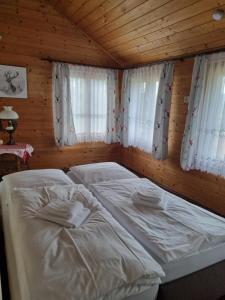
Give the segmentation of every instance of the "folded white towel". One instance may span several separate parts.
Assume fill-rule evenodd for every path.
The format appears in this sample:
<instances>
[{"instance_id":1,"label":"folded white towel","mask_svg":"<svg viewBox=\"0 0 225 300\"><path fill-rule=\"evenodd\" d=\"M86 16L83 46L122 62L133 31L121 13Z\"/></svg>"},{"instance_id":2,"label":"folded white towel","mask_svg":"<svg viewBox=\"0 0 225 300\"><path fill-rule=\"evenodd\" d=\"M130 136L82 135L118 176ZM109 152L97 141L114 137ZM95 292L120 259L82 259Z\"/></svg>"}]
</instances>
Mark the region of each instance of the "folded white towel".
<instances>
[{"instance_id":1,"label":"folded white towel","mask_svg":"<svg viewBox=\"0 0 225 300\"><path fill-rule=\"evenodd\" d=\"M154 209L165 209L166 207L166 203L162 198L162 194L161 190L154 187L150 188L148 188L140 190L139 190L132 195L132 200L135 205L145 206L150 207Z\"/></svg>"},{"instance_id":2,"label":"folded white towel","mask_svg":"<svg viewBox=\"0 0 225 300\"><path fill-rule=\"evenodd\" d=\"M70 228L73 227L77 227L81 225L88 217L90 215L91 211L89 208L85 207L81 201L79 201L80 193L77 193L77 197L74 197L72 201L63 201L59 199L51 200L47 205L43 207L36 213L36 217Z\"/></svg>"}]
</instances>

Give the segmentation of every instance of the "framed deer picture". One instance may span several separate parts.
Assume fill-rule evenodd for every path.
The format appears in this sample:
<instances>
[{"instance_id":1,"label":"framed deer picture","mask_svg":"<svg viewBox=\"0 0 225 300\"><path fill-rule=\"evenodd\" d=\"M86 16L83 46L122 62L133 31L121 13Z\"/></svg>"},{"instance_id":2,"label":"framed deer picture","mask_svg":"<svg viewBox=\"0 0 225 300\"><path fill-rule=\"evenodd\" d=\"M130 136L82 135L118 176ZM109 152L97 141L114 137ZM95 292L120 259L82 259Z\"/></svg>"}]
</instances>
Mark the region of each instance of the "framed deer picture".
<instances>
[{"instance_id":1,"label":"framed deer picture","mask_svg":"<svg viewBox=\"0 0 225 300\"><path fill-rule=\"evenodd\" d=\"M0 65L0 97L17 98L21 98L26 99L27 97L27 73L26 69L27 68L14 66Z\"/></svg>"}]
</instances>

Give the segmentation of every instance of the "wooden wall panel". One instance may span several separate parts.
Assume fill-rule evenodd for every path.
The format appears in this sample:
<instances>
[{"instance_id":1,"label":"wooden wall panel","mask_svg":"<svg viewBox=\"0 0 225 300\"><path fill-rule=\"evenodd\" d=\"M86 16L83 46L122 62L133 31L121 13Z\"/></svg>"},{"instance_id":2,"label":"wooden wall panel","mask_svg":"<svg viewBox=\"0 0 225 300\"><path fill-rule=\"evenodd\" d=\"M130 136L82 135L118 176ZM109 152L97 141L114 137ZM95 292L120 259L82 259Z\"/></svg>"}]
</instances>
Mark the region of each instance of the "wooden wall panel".
<instances>
[{"instance_id":1,"label":"wooden wall panel","mask_svg":"<svg viewBox=\"0 0 225 300\"><path fill-rule=\"evenodd\" d=\"M90 64L104 66L109 66L116 67L117 64L110 55L88 36L65 17L55 10L47 1L41 0L11 0L13 1L0 0L0 34L4 36L0 43L0 51L4 53L11 53L21 55L26 55L55 60L60 60L68 62Z\"/></svg>"},{"instance_id":2,"label":"wooden wall panel","mask_svg":"<svg viewBox=\"0 0 225 300\"><path fill-rule=\"evenodd\" d=\"M64 150L59 150L55 145L53 134L53 130L51 96L52 65L47 61L40 59L50 57L56 60L70 61L74 63L82 63L109 66L115 66L116 63L90 39L63 17L44 1L32 0L16 0L8 1L2 0L0 3L0 34L3 33L3 38L0 42L0 64L23 66L27 67L28 75L28 99L20 99L0 98L0 109L5 105L12 105L19 116L19 124L15 136L17 142L21 142L30 143L36 151L30 161L30 168L66 167L73 164L103 161L117 161L119 158L119 151L120 147L117 145L106 145L102 143L78 145ZM0 131L0 137L4 136Z\"/></svg>"},{"instance_id":3,"label":"wooden wall panel","mask_svg":"<svg viewBox=\"0 0 225 300\"><path fill-rule=\"evenodd\" d=\"M184 103L184 96L188 95L190 90L193 60L184 60L186 61L176 63L174 78L173 93L172 97L171 112L169 128L169 155L167 160L163 161L157 161L152 159L151 155L134 148L123 148L121 154L121 160L123 164L141 174L184 196L194 200L202 205L225 215L225 179L221 177L197 171L190 171L186 172L181 169L179 160L181 147L182 137L184 131L185 121L187 110L187 104Z\"/></svg>"}]
</instances>

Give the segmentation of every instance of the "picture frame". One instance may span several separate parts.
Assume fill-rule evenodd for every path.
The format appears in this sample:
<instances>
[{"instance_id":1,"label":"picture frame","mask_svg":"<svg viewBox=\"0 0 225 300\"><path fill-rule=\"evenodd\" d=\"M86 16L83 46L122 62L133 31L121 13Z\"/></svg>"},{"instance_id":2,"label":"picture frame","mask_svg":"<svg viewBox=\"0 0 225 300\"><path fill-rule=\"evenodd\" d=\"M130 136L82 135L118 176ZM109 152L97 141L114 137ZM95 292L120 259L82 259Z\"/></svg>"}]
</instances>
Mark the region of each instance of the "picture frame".
<instances>
[{"instance_id":1,"label":"picture frame","mask_svg":"<svg viewBox=\"0 0 225 300\"><path fill-rule=\"evenodd\" d=\"M24 67L12 66L4 65L0 65L0 97L7 98L15 98L26 99L28 98L27 89L27 69Z\"/></svg>"}]
</instances>

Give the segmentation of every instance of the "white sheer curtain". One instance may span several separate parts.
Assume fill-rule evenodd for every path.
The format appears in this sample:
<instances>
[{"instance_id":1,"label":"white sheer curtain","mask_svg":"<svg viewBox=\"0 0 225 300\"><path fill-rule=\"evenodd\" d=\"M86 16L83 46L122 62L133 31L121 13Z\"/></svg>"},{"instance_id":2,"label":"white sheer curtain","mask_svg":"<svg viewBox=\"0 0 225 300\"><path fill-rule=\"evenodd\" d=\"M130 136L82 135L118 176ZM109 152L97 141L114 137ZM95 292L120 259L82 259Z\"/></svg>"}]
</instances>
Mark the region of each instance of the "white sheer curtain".
<instances>
[{"instance_id":1,"label":"white sheer curtain","mask_svg":"<svg viewBox=\"0 0 225 300\"><path fill-rule=\"evenodd\" d=\"M157 96L161 72L163 68L163 64L149 66L135 69L126 70L124 73L123 82L123 90L122 127L121 141L125 147L130 146L134 146L149 153L152 153L152 147L154 126Z\"/></svg>"},{"instance_id":2,"label":"white sheer curtain","mask_svg":"<svg viewBox=\"0 0 225 300\"><path fill-rule=\"evenodd\" d=\"M116 71L98 68L81 66L70 65L70 87L72 103L72 109L76 130L76 134L78 142L86 142L103 141L107 143L115 142L116 136L116 119L117 75Z\"/></svg>"},{"instance_id":3,"label":"white sheer curtain","mask_svg":"<svg viewBox=\"0 0 225 300\"><path fill-rule=\"evenodd\" d=\"M181 162L182 168L186 170L193 169L197 169L224 176L225 178L225 53L219 53L217 54L196 57L192 80L192 84L189 107L182 147L181 158Z\"/></svg>"}]
</instances>

